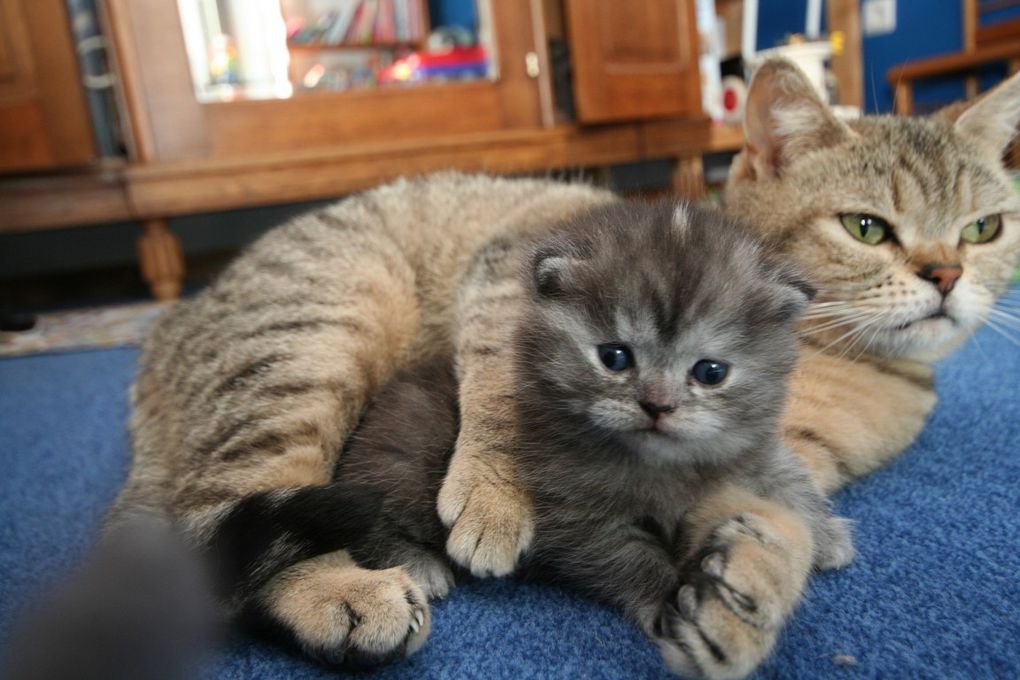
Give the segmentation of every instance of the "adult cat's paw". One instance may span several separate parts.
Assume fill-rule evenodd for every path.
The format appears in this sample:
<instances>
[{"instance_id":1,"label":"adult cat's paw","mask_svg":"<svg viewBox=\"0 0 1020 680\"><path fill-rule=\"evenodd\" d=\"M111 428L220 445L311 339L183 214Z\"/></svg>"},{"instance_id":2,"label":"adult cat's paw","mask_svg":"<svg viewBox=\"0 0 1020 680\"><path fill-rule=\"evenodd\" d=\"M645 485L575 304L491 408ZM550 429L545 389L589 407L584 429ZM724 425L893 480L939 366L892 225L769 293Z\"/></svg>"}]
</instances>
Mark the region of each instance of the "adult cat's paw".
<instances>
[{"instance_id":1,"label":"adult cat's paw","mask_svg":"<svg viewBox=\"0 0 1020 680\"><path fill-rule=\"evenodd\" d=\"M417 651L425 643L431 628L431 617L424 593L402 568L371 570L347 564L333 566L325 555L284 572L271 587L268 604L270 613L277 622L287 628L306 653L325 664L350 668L367 668L394 661Z\"/></svg>"},{"instance_id":2,"label":"adult cat's paw","mask_svg":"<svg viewBox=\"0 0 1020 680\"><path fill-rule=\"evenodd\" d=\"M806 527L774 527L766 518L750 513L741 513L722 523L710 535L706 546L694 555L674 599L665 606L659 623L658 640L663 658L671 670L684 675L716 679L741 678L751 673L772 650L782 624L799 599L810 566L811 542Z\"/></svg>"},{"instance_id":3,"label":"adult cat's paw","mask_svg":"<svg viewBox=\"0 0 1020 680\"><path fill-rule=\"evenodd\" d=\"M533 515L530 500L515 482L514 477L500 468L500 458L458 448L439 494L437 503L439 516L450 531L446 546L448 554L453 560L479 577L508 575L513 571L518 559L530 546L534 531Z\"/></svg>"}]
</instances>

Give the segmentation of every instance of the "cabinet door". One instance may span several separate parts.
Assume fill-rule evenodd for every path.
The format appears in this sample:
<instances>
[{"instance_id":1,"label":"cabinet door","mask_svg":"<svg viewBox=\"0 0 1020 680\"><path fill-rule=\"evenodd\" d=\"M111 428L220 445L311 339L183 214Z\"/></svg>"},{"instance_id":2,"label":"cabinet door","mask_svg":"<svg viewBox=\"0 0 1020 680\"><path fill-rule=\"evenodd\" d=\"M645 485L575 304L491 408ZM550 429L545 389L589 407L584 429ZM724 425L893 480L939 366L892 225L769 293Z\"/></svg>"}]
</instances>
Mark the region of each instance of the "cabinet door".
<instances>
[{"instance_id":1,"label":"cabinet door","mask_svg":"<svg viewBox=\"0 0 1020 680\"><path fill-rule=\"evenodd\" d=\"M66 9L62 0L0 0L0 172L35 170L84 164L95 158L95 149L74 53Z\"/></svg>"},{"instance_id":2,"label":"cabinet door","mask_svg":"<svg viewBox=\"0 0 1020 680\"><path fill-rule=\"evenodd\" d=\"M673 116L700 116L700 78L698 68L698 40L693 0L566 0L576 102L579 120L590 123Z\"/></svg>"},{"instance_id":3,"label":"cabinet door","mask_svg":"<svg viewBox=\"0 0 1020 680\"><path fill-rule=\"evenodd\" d=\"M458 77L397 84L366 85L343 91L307 85L320 80L307 67L318 59L328 73L332 57L344 58L359 51L354 46L317 36L304 43L298 36L285 40L283 11L303 3L275 0L215 2L208 0L104 0L104 4L134 135L134 157L145 162L212 160L246 161L371 147L396 149L401 144L430 143L439 138L536 128L541 125L538 82L529 71L529 53L537 50L530 3L518 0L476 0L480 18L495 49L488 57L494 67L491 75L462 80ZM216 101L195 90L208 80L206 63L196 67L194 44L187 29L194 23L181 9L235 7L235 19L252 17L257 6L278 30L264 29L265 49L289 51L290 80L278 94L242 90ZM224 21L223 39L243 62L245 40ZM326 16L336 18L351 0L325 0L304 5L326 8ZM361 0L358 7L390 7L393 1ZM223 91L239 90L228 82Z\"/></svg>"}]
</instances>

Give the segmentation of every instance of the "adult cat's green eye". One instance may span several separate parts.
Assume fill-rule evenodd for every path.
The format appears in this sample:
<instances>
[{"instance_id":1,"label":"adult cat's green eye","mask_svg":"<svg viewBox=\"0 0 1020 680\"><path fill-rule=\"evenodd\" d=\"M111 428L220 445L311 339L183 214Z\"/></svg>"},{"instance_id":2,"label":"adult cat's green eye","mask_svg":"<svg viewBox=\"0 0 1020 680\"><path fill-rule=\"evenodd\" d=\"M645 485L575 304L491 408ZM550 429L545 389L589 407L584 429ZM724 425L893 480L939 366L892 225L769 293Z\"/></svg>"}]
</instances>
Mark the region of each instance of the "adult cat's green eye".
<instances>
[{"instance_id":1,"label":"adult cat's green eye","mask_svg":"<svg viewBox=\"0 0 1020 680\"><path fill-rule=\"evenodd\" d=\"M887 239L891 234L891 230L888 224L882 219L869 215L857 213L841 215L840 219L844 227L855 239L871 245L875 245Z\"/></svg>"},{"instance_id":2,"label":"adult cat's green eye","mask_svg":"<svg viewBox=\"0 0 1020 680\"><path fill-rule=\"evenodd\" d=\"M1001 225L1001 217L998 215L991 215L977 220L967 225L961 232L961 238L968 243L984 243L993 239L998 235Z\"/></svg>"}]
</instances>

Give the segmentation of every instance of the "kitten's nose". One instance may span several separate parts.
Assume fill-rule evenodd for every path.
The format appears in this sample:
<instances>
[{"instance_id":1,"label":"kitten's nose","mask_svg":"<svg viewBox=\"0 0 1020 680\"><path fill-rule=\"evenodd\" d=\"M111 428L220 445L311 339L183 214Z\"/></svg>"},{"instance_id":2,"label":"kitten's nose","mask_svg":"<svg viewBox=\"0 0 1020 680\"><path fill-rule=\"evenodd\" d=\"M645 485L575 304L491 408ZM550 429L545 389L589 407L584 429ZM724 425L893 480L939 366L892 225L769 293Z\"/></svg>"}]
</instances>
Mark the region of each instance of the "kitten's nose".
<instances>
[{"instance_id":1,"label":"kitten's nose","mask_svg":"<svg viewBox=\"0 0 1020 680\"><path fill-rule=\"evenodd\" d=\"M639 404L642 409L650 416L654 419L657 419L659 415L669 413L675 410L675 405L665 405L644 401L640 401Z\"/></svg>"},{"instance_id":2,"label":"kitten's nose","mask_svg":"<svg viewBox=\"0 0 1020 680\"><path fill-rule=\"evenodd\" d=\"M936 262L924 265L918 272L918 276L933 283L940 292L945 296L949 294L962 274L963 270L959 264L945 264Z\"/></svg>"}]
</instances>

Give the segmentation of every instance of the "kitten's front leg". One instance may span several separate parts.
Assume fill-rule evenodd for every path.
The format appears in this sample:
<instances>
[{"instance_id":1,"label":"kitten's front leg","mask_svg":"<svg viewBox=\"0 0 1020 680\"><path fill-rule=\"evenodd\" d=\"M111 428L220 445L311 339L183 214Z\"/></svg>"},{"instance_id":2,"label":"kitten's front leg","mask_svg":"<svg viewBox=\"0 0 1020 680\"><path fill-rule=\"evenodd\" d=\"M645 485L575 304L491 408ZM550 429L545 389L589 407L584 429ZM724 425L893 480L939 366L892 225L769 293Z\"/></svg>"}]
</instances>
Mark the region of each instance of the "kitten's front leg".
<instances>
[{"instance_id":1,"label":"kitten's front leg","mask_svg":"<svg viewBox=\"0 0 1020 680\"><path fill-rule=\"evenodd\" d=\"M694 542L685 566L681 570L681 584L673 601L664 609L660 627L660 648L664 659L671 669L681 674L710 678L740 678L752 672L771 652L782 626L800 599L814 556L814 537L806 521L790 509L735 486L728 486L715 493L697 508L689 519Z\"/></svg>"},{"instance_id":2,"label":"kitten's front leg","mask_svg":"<svg viewBox=\"0 0 1020 680\"><path fill-rule=\"evenodd\" d=\"M458 296L456 344L461 426L454 454L438 498L438 513L450 531L446 547L450 557L477 576L508 575L531 543L534 531L532 502L517 475L512 453L517 440L511 337L525 292L519 280L520 243L509 238L492 241L477 255Z\"/></svg>"}]
</instances>

